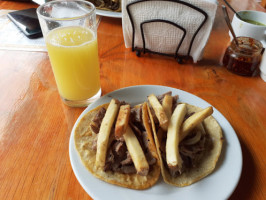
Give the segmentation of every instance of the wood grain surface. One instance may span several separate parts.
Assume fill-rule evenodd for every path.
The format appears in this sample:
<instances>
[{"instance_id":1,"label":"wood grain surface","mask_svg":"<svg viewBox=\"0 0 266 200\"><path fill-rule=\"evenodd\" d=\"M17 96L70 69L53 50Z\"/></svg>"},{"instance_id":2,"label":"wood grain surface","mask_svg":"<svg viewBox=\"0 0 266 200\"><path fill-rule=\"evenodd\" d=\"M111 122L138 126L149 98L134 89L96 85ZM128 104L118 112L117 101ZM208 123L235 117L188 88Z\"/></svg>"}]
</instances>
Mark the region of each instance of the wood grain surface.
<instances>
[{"instance_id":1,"label":"wood grain surface","mask_svg":"<svg viewBox=\"0 0 266 200\"><path fill-rule=\"evenodd\" d=\"M0 49L0 199L6 200L17 199L67 199L80 200L91 199L78 182L71 168L68 149L70 133L76 120L84 108L71 108L63 104L58 93L47 53L43 52L9 51ZM243 169L240 181L230 199L235 200L242 199L262 200L266 198L266 147L266 116L266 84L259 76L250 78L236 75L229 72L219 64L229 42L228 29L222 15L221 6L224 1L219 1L216 19L202 60L196 64L190 62L180 65L172 58L148 54L138 57L131 50L125 48L123 39L121 19L103 17L98 29L98 44L99 48L101 85L103 94L128 86L150 84L168 86L184 90L198 96L211 104L221 112L232 125L240 141L243 153ZM259 4L251 0L231 0L231 4L237 10L251 9L265 11ZM20 9L36 7L38 5L28 2L0 1L0 9ZM233 13L229 12L232 19Z\"/></svg>"}]
</instances>

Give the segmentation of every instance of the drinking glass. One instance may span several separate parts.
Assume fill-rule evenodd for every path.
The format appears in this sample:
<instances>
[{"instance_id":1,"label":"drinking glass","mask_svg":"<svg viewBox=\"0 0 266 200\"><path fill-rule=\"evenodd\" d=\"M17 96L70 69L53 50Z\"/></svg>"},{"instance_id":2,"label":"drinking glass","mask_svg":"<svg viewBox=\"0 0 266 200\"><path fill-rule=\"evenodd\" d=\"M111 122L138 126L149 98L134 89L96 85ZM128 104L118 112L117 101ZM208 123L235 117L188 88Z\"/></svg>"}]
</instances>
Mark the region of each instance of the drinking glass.
<instances>
[{"instance_id":1,"label":"drinking glass","mask_svg":"<svg viewBox=\"0 0 266 200\"><path fill-rule=\"evenodd\" d=\"M64 103L70 106L77 107L82 107L86 106L100 97L101 93L100 78L98 53L97 32L97 25L95 7L92 3L81 0L61 0L59 1L50 1L38 7L37 11L38 17L46 44L47 49L53 72L59 93Z\"/></svg>"}]
</instances>

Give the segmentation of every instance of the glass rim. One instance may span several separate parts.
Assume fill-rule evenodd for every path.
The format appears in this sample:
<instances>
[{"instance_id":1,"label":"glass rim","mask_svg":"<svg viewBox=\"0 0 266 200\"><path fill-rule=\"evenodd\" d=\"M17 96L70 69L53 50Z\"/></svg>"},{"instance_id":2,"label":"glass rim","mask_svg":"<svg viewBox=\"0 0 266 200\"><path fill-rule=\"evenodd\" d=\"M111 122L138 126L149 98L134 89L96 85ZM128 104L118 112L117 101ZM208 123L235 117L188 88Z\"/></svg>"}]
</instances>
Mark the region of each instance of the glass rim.
<instances>
[{"instance_id":1,"label":"glass rim","mask_svg":"<svg viewBox=\"0 0 266 200\"><path fill-rule=\"evenodd\" d=\"M238 51L240 51L237 53L246 54L252 54L261 53L263 46L261 42L260 41L250 37L242 36L238 36L237 39L239 43L239 46L235 44L234 40L231 41L231 45ZM251 48L245 48L247 47L243 45L250 45L253 47ZM251 41L252 39L252 43Z\"/></svg>"},{"instance_id":2,"label":"glass rim","mask_svg":"<svg viewBox=\"0 0 266 200\"><path fill-rule=\"evenodd\" d=\"M36 13L37 11L38 16L42 18L47 20L60 21L68 21L80 19L84 18L91 15L96 9L94 5L91 2L83 0L51 0L53 1L49 1L43 4L38 7ZM44 7L51 4L55 4L59 2L59 3L66 2L80 2L88 5L92 7L91 11L85 14L80 15L75 17L68 17L70 18L64 17L66 18L49 17L42 14L41 14L40 10Z\"/></svg>"}]
</instances>

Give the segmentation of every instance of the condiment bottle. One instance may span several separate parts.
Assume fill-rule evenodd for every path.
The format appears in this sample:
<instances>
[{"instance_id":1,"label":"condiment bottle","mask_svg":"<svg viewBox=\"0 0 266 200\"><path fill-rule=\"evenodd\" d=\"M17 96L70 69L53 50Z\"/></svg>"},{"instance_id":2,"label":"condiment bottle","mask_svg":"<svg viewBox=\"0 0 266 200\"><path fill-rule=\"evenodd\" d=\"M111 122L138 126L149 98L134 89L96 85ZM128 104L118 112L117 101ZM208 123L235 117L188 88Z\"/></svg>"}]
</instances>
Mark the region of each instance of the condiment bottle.
<instances>
[{"instance_id":1,"label":"condiment bottle","mask_svg":"<svg viewBox=\"0 0 266 200\"><path fill-rule=\"evenodd\" d=\"M258 41L252 38L246 37L237 37L238 44L237 46L233 39L229 47L226 49L223 60L223 65L230 71L236 74L244 76L255 76L258 74L259 70L259 65L261 61L261 54L263 47L260 41Z\"/></svg>"}]
</instances>

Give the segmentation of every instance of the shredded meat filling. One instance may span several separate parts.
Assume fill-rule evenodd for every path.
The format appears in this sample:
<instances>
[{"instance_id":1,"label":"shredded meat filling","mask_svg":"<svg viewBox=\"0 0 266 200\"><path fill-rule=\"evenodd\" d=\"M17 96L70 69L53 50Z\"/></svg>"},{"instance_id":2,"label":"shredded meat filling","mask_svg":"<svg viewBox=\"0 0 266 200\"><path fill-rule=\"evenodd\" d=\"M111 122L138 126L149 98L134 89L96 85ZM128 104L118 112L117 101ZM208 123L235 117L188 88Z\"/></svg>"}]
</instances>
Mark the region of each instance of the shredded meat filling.
<instances>
[{"instance_id":1,"label":"shredded meat filling","mask_svg":"<svg viewBox=\"0 0 266 200\"><path fill-rule=\"evenodd\" d=\"M115 139L114 134L114 129L112 129L109 145L106 156L106 161L104 171L109 171L118 172L126 174L132 174L136 173L136 168L135 170L134 164L130 155L128 151L124 140L120 139L119 140ZM142 120L142 110L141 105L140 107L131 109L130 119L129 124L136 136L143 150L148 163L150 165L150 169L152 169L152 165L156 164L157 159L153 157L148 148L149 141L147 137L147 133L145 131ZM93 119L91 124L91 128L96 135L99 132L100 126L105 114L106 109L102 108L98 112ZM94 140L94 144L98 143ZM96 145L92 148L96 149Z\"/></svg>"},{"instance_id":2,"label":"shredded meat filling","mask_svg":"<svg viewBox=\"0 0 266 200\"><path fill-rule=\"evenodd\" d=\"M179 145L179 149L180 155L183 161L183 164L181 169L174 167L170 168L167 166L166 159L165 145L166 139L166 134L164 134L164 136L161 142L161 148L160 148L162 155L163 160L166 167L171 175L171 176L176 177L184 172L196 167L199 165L201 160L205 153L206 152L212 148L212 144L211 139L210 139L208 134L203 134L198 142L192 145L186 145L186 140L190 139L190 137L188 137L194 133L192 131L189 136L184 139Z\"/></svg>"},{"instance_id":3,"label":"shredded meat filling","mask_svg":"<svg viewBox=\"0 0 266 200\"><path fill-rule=\"evenodd\" d=\"M106 112L106 109L102 107L96 114L92 120L91 127L92 131L97 134L98 132L99 134L100 126L101 124Z\"/></svg>"}]
</instances>

